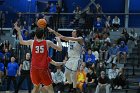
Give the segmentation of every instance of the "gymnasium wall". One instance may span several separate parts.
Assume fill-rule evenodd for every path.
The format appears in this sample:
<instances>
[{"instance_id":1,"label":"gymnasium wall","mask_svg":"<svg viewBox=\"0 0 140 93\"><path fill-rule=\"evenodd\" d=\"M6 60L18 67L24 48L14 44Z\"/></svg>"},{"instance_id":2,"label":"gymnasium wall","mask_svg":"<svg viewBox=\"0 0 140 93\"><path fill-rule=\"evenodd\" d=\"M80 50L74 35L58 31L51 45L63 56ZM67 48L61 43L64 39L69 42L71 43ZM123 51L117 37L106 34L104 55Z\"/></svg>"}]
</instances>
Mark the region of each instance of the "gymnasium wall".
<instances>
[{"instance_id":1,"label":"gymnasium wall","mask_svg":"<svg viewBox=\"0 0 140 93\"><path fill-rule=\"evenodd\" d=\"M130 0L130 9L129 7L130 13L140 13L140 0ZM129 18L129 26L132 27L140 27L140 15L131 15Z\"/></svg>"},{"instance_id":2,"label":"gymnasium wall","mask_svg":"<svg viewBox=\"0 0 140 93\"><path fill-rule=\"evenodd\" d=\"M35 2L38 0L32 0L31 1L27 0L3 0L5 1L3 5L0 5L0 10L7 11L9 12L11 16L7 19L11 19L12 16L13 18L13 13L20 12L34 12L38 11L39 12L43 12L43 9L45 9L45 4L41 3L39 3ZM103 12L106 13L124 13L125 7L125 0L96 0L96 3L99 3L102 7ZM82 6L81 7L81 9L84 9L86 6L90 1L91 0L63 0L63 3L65 7L67 12L73 12L74 8L75 10L76 5ZM140 6L140 0L130 0L130 12L132 13L136 13L134 12L140 13L140 9L139 4ZM134 15L129 17L130 18L129 25L131 27L140 27L140 22L139 24L140 19L140 15ZM121 19L122 20L121 25L124 26L124 16L119 16ZM49 1L47 0L39 0L37 1L41 1L44 2ZM58 0L49 0L50 1L48 2L53 2ZM92 9L96 8L93 5L92 4ZM112 19L114 16L113 14Z\"/></svg>"}]
</instances>

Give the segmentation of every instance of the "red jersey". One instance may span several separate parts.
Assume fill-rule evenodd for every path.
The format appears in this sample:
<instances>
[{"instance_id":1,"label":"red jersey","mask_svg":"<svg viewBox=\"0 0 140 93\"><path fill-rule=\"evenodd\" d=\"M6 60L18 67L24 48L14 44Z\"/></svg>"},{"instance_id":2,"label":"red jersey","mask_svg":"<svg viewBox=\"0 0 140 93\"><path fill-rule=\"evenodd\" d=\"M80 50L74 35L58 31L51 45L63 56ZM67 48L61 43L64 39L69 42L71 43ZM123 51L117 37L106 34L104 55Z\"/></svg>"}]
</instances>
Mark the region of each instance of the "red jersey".
<instances>
[{"instance_id":1,"label":"red jersey","mask_svg":"<svg viewBox=\"0 0 140 93\"><path fill-rule=\"evenodd\" d=\"M43 69L48 68L48 64L51 60L51 59L48 55L47 44L46 40L40 41L42 42L37 42L39 41L34 40L32 50L32 62L31 66L36 68L39 69Z\"/></svg>"}]
</instances>

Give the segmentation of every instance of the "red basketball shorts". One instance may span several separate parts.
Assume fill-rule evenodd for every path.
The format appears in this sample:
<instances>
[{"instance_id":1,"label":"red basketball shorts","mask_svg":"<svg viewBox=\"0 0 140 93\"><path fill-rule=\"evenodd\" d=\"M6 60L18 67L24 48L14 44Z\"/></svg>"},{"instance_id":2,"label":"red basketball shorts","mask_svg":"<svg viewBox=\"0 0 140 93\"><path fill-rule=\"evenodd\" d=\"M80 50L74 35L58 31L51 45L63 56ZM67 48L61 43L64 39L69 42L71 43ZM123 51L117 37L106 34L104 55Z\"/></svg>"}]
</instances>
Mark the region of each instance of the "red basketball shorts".
<instances>
[{"instance_id":1,"label":"red basketball shorts","mask_svg":"<svg viewBox=\"0 0 140 93\"><path fill-rule=\"evenodd\" d=\"M32 83L35 85L43 84L43 85L47 86L51 84L52 84L53 81L52 80L51 74L49 70L50 69L36 69L34 66L33 68L32 66L30 75L31 77Z\"/></svg>"}]
</instances>

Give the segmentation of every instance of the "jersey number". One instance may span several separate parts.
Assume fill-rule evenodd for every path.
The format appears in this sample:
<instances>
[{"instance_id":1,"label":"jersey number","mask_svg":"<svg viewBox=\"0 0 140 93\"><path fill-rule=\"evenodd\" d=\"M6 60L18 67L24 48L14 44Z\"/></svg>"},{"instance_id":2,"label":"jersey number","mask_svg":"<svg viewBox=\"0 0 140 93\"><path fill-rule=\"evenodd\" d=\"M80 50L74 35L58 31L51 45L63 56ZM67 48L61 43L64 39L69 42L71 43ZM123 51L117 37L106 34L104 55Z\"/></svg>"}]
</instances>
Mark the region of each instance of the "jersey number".
<instances>
[{"instance_id":1,"label":"jersey number","mask_svg":"<svg viewBox=\"0 0 140 93\"><path fill-rule=\"evenodd\" d=\"M73 47L75 46L71 45L70 46L70 50L73 50Z\"/></svg>"},{"instance_id":2,"label":"jersey number","mask_svg":"<svg viewBox=\"0 0 140 93\"><path fill-rule=\"evenodd\" d=\"M36 50L35 53L44 53L44 46L36 46Z\"/></svg>"}]
</instances>

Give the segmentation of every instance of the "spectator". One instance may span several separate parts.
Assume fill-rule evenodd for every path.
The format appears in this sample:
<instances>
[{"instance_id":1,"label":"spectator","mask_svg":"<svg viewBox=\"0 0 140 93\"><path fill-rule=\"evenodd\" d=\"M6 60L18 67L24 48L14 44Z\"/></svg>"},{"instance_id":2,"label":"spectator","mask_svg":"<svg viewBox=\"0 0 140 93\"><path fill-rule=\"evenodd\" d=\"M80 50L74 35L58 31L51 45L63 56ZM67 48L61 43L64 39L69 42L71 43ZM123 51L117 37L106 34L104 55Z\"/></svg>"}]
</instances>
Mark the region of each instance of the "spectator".
<instances>
[{"instance_id":1,"label":"spectator","mask_svg":"<svg viewBox=\"0 0 140 93\"><path fill-rule=\"evenodd\" d=\"M8 50L11 50L12 47L9 41L7 40L5 40L4 43L4 49L3 49L4 51L7 47Z\"/></svg>"},{"instance_id":2,"label":"spectator","mask_svg":"<svg viewBox=\"0 0 140 93\"><path fill-rule=\"evenodd\" d=\"M80 6L76 6L76 9L73 11L74 15L74 19L70 22L69 27L76 27L80 24L78 24L81 17L81 11Z\"/></svg>"},{"instance_id":3,"label":"spectator","mask_svg":"<svg viewBox=\"0 0 140 93\"><path fill-rule=\"evenodd\" d=\"M91 13L91 8L89 7L87 7L86 11L85 22L85 26L87 30L87 31L91 31L93 26L93 25L92 22L93 24L92 19L92 15L88 15Z\"/></svg>"},{"instance_id":4,"label":"spectator","mask_svg":"<svg viewBox=\"0 0 140 93\"><path fill-rule=\"evenodd\" d=\"M101 75L98 79L98 85L97 85L95 93L101 93L99 92L103 90L101 89L105 89L106 93L112 93L110 91L110 87L109 80L107 76L105 76L105 72L103 71L101 71Z\"/></svg>"},{"instance_id":5,"label":"spectator","mask_svg":"<svg viewBox=\"0 0 140 93\"><path fill-rule=\"evenodd\" d=\"M45 11L46 12L48 13L50 9L50 4L47 2L46 6Z\"/></svg>"},{"instance_id":6,"label":"spectator","mask_svg":"<svg viewBox=\"0 0 140 93\"><path fill-rule=\"evenodd\" d=\"M11 60L11 62L9 62L7 68L6 69L7 83L7 93L9 91L11 80L12 80L14 85L14 89L16 90L17 86L16 78L18 73L18 67L19 67L17 63L16 64L15 59L12 55ZM16 92L17 91L15 91L15 92Z\"/></svg>"},{"instance_id":7,"label":"spectator","mask_svg":"<svg viewBox=\"0 0 140 93\"><path fill-rule=\"evenodd\" d=\"M88 72L86 76L86 81L87 91L90 91L88 93L90 92L93 93L93 87L96 87L97 83L97 78L96 74L93 69L93 67L89 67L88 70Z\"/></svg>"},{"instance_id":8,"label":"spectator","mask_svg":"<svg viewBox=\"0 0 140 93\"><path fill-rule=\"evenodd\" d=\"M88 52L85 56L86 67L88 68L90 66L94 64L92 63L96 64L95 59L95 57L92 53L92 51L89 47Z\"/></svg>"},{"instance_id":9,"label":"spectator","mask_svg":"<svg viewBox=\"0 0 140 93\"><path fill-rule=\"evenodd\" d=\"M74 18L76 22L79 22L80 17L81 13L81 11L80 6L76 6L76 9L72 12L76 15L75 16Z\"/></svg>"},{"instance_id":10,"label":"spectator","mask_svg":"<svg viewBox=\"0 0 140 93\"><path fill-rule=\"evenodd\" d=\"M100 17L97 17L95 22L93 24L93 28L96 33L102 33L103 25L102 21Z\"/></svg>"},{"instance_id":11,"label":"spectator","mask_svg":"<svg viewBox=\"0 0 140 93\"><path fill-rule=\"evenodd\" d=\"M101 43L99 38L97 38L94 40L94 44L91 45L93 49L97 49L98 52L102 44L102 41Z\"/></svg>"},{"instance_id":12,"label":"spectator","mask_svg":"<svg viewBox=\"0 0 140 93\"><path fill-rule=\"evenodd\" d=\"M97 66L97 62L99 61L99 56L98 49L94 48L92 52L92 53L95 57L96 64Z\"/></svg>"},{"instance_id":13,"label":"spectator","mask_svg":"<svg viewBox=\"0 0 140 93\"><path fill-rule=\"evenodd\" d=\"M79 88L81 93L82 91L83 93L83 85L85 84L86 80L86 73L84 69L85 69L84 65L81 65L77 73L77 88Z\"/></svg>"},{"instance_id":14,"label":"spectator","mask_svg":"<svg viewBox=\"0 0 140 93\"><path fill-rule=\"evenodd\" d=\"M137 44L137 33L136 33L134 28L132 29L131 30L129 34L129 40L135 41L134 42L136 46Z\"/></svg>"},{"instance_id":15,"label":"spectator","mask_svg":"<svg viewBox=\"0 0 140 93\"><path fill-rule=\"evenodd\" d=\"M28 93L31 93L31 85L30 72L31 61L30 60L30 53L26 53L26 58L22 63L21 61L20 65L18 73L19 77L20 75L19 80L17 86L17 88L16 93L18 93L20 87L25 79L27 79L28 91Z\"/></svg>"},{"instance_id":16,"label":"spectator","mask_svg":"<svg viewBox=\"0 0 140 93\"><path fill-rule=\"evenodd\" d=\"M113 63L116 64L117 57L119 50L118 46L114 43L113 43L111 48L109 50L109 58L106 63L110 63L113 59Z\"/></svg>"},{"instance_id":17,"label":"spectator","mask_svg":"<svg viewBox=\"0 0 140 93\"><path fill-rule=\"evenodd\" d=\"M126 63L126 59L128 52L128 46L124 43L126 42L122 41L121 42L119 46L118 59L118 63L120 63L120 57L123 57L124 59L124 63Z\"/></svg>"},{"instance_id":18,"label":"spectator","mask_svg":"<svg viewBox=\"0 0 140 93\"><path fill-rule=\"evenodd\" d=\"M122 89L126 84L126 79L124 71L124 68L120 68L117 76L114 83L115 87L113 88L118 89Z\"/></svg>"},{"instance_id":19,"label":"spectator","mask_svg":"<svg viewBox=\"0 0 140 93\"><path fill-rule=\"evenodd\" d=\"M112 25L111 21L111 17L109 16L108 16L105 22L105 27L110 30Z\"/></svg>"},{"instance_id":20,"label":"spectator","mask_svg":"<svg viewBox=\"0 0 140 93\"><path fill-rule=\"evenodd\" d=\"M61 8L60 4L57 3L56 6L56 13L61 13L62 12L62 8Z\"/></svg>"},{"instance_id":21,"label":"spectator","mask_svg":"<svg viewBox=\"0 0 140 93\"><path fill-rule=\"evenodd\" d=\"M112 32L113 31L118 31L120 24L120 20L117 15L116 17L115 15L115 17L112 22L113 28Z\"/></svg>"},{"instance_id":22,"label":"spectator","mask_svg":"<svg viewBox=\"0 0 140 93\"><path fill-rule=\"evenodd\" d=\"M5 52L3 56L3 59L5 67L7 67L9 60L10 62L11 56L11 51L10 53L6 47Z\"/></svg>"},{"instance_id":23,"label":"spectator","mask_svg":"<svg viewBox=\"0 0 140 93\"><path fill-rule=\"evenodd\" d=\"M61 70L61 69L60 65L58 68L57 66L57 72L54 73L54 83L57 93L58 91L61 92L64 90L64 85L65 79L64 74Z\"/></svg>"},{"instance_id":24,"label":"spectator","mask_svg":"<svg viewBox=\"0 0 140 93\"><path fill-rule=\"evenodd\" d=\"M98 66L97 67L97 71L96 69L97 73L97 77L99 77L101 72L101 71L105 71L106 70L103 62L100 62Z\"/></svg>"},{"instance_id":25,"label":"spectator","mask_svg":"<svg viewBox=\"0 0 140 93\"><path fill-rule=\"evenodd\" d=\"M2 77L4 74L4 68L5 70L4 65L1 61L1 58L0 61L0 86L2 83Z\"/></svg>"},{"instance_id":26,"label":"spectator","mask_svg":"<svg viewBox=\"0 0 140 93\"><path fill-rule=\"evenodd\" d=\"M126 45L129 39L129 35L126 29L127 28L123 28L123 30L121 34L123 35L125 42ZM120 42L119 41L119 43L120 43Z\"/></svg>"},{"instance_id":27,"label":"spectator","mask_svg":"<svg viewBox=\"0 0 140 93\"><path fill-rule=\"evenodd\" d=\"M107 61L108 57L108 52L109 48L106 42L101 46L99 52L100 50L100 60L102 60Z\"/></svg>"},{"instance_id":28,"label":"spectator","mask_svg":"<svg viewBox=\"0 0 140 93\"><path fill-rule=\"evenodd\" d=\"M103 39L103 41L107 43L108 46L110 46L111 41L109 36L106 32L103 36L104 41Z\"/></svg>"},{"instance_id":29,"label":"spectator","mask_svg":"<svg viewBox=\"0 0 140 93\"><path fill-rule=\"evenodd\" d=\"M108 29L104 27L102 33L103 34L108 34L106 35L110 36L110 33Z\"/></svg>"},{"instance_id":30,"label":"spectator","mask_svg":"<svg viewBox=\"0 0 140 93\"><path fill-rule=\"evenodd\" d=\"M110 80L112 88L114 88L114 81L118 74L118 70L116 68L116 64L112 64L111 70L110 68L108 71L108 76Z\"/></svg>"}]
</instances>

